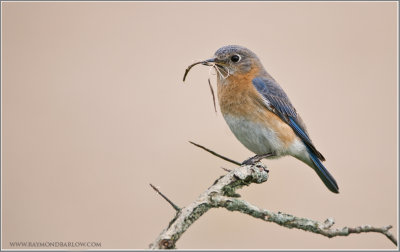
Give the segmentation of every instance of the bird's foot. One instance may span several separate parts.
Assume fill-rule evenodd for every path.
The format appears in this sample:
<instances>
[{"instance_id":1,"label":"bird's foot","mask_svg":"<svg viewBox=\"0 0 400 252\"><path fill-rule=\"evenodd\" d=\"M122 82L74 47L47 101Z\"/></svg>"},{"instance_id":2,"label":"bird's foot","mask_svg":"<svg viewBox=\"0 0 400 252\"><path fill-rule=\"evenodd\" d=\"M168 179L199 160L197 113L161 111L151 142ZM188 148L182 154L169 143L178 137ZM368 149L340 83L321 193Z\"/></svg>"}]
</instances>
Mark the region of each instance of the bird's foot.
<instances>
[{"instance_id":1,"label":"bird's foot","mask_svg":"<svg viewBox=\"0 0 400 252\"><path fill-rule=\"evenodd\" d=\"M268 154L256 155L242 162L242 165L253 165L258 162L265 158L271 157L275 155L272 153L266 153Z\"/></svg>"}]
</instances>

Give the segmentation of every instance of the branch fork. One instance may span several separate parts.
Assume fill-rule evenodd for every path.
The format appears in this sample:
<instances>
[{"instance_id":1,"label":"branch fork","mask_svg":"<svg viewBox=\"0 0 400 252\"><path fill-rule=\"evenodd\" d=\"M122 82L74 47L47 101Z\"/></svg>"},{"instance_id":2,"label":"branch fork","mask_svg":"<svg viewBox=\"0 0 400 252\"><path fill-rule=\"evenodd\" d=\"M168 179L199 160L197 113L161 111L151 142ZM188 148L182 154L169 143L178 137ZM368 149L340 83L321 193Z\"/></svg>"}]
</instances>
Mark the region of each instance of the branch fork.
<instances>
[{"instance_id":1,"label":"branch fork","mask_svg":"<svg viewBox=\"0 0 400 252\"><path fill-rule=\"evenodd\" d=\"M252 183L262 183L268 180L268 171L263 164L260 163L252 166L242 166L235 169L216 180L212 186L211 186L192 203L178 211L175 217L150 246L151 249L171 249L175 248L175 243L191 224L199 218L211 208L222 207L230 205L228 201L235 198L240 197L235 191L240 188L248 185ZM227 197L228 200L222 201L220 197Z\"/></svg>"}]
</instances>

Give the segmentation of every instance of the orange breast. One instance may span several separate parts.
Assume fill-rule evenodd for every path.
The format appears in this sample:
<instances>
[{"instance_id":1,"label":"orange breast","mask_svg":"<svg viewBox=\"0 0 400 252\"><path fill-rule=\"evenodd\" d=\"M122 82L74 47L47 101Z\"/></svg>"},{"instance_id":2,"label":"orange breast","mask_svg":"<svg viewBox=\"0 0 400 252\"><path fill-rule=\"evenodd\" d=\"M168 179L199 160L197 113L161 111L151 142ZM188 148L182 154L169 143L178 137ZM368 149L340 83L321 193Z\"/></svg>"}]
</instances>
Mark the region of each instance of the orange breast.
<instances>
[{"instance_id":1,"label":"orange breast","mask_svg":"<svg viewBox=\"0 0 400 252\"><path fill-rule=\"evenodd\" d=\"M287 148L295 139L297 137L291 127L283 121L275 114L266 108L266 107L263 103L261 96L252 84L252 79L259 73L258 69L254 69L244 75L235 74L230 76L223 82L218 79L218 98L222 114L236 117L240 117L255 123L259 123L270 129L276 133L278 137Z\"/></svg>"}]
</instances>

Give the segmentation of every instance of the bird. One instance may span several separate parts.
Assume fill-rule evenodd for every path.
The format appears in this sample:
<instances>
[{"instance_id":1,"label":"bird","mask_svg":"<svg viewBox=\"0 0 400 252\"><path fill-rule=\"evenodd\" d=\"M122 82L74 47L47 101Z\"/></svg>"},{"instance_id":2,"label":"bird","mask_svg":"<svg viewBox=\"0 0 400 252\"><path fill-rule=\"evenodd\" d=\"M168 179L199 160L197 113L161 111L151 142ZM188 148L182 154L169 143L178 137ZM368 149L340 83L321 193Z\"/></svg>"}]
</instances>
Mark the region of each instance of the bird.
<instances>
[{"instance_id":1,"label":"bird","mask_svg":"<svg viewBox=\"0 0 400 252\"><path fill-rule=\"evenodd\" d=\"M310 137L305 125L299 114L282 88L274 78L268 73L255 53L245 47L236 45L228 45L218 49L212 58L202 61L201 64L214 67L217 74L217 94L220 110L231 131L244 146L256 155L246 160L242 164L253 164L265 158L269 159L278 158L289 155L303 162L312 168L329 190L335 193L339 193L339 188L336 181L322 163L326 159L316 148Z\"/></svg>"}]
</instances>

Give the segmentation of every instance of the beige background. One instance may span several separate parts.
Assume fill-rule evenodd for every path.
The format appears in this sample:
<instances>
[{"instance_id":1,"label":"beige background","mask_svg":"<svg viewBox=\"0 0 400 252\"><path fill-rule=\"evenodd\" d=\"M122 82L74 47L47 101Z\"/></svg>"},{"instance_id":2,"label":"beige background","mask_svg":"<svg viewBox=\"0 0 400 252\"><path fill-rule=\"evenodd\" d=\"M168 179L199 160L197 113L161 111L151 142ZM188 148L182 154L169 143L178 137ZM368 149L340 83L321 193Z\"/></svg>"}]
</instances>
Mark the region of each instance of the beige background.
<instances>
[{"instance_id":1,"label":"beige background","mask_svg":"<svg viewBox=\"0 0 400 252\"><path fill-rule=\"evenodd\" d=\"M190 145L187 140L192 140L241 162L252 154L235 139L219 112L215 115L207 81L209 69L200 65L193 69L184 86L181 81L185 68L194 61L211 57L219 47L229 44L244 45L258 54L267 70L279 81L301 114L318 149L327 157L326 166L337 179L341 193L336 195L328 191L313 171L304 164L290 157L265 162L271 171L269 182L241 190L242 197L258 206L324 221L328 217L334 217L338 227L368 224L379 226L392 224L397 235L397 178L396 149L397 97L396 2L319 3L315 2L194 3L94 2L35 3L2 2L2 110L3 114L2 205L3 247L9 248L9 241L99 241L103 248L145 249L174 216L174 210L149 187L149 182L154 183L178 205L186 206L224 172L220 167L232 168L232 165ZM370 249L395 248L389 240L378 234L364 234L330 239L301 231L288 229L218 208L207 213L188 230L176 245L181 248L331 249Z\"/></svg>"}]
</instances>

